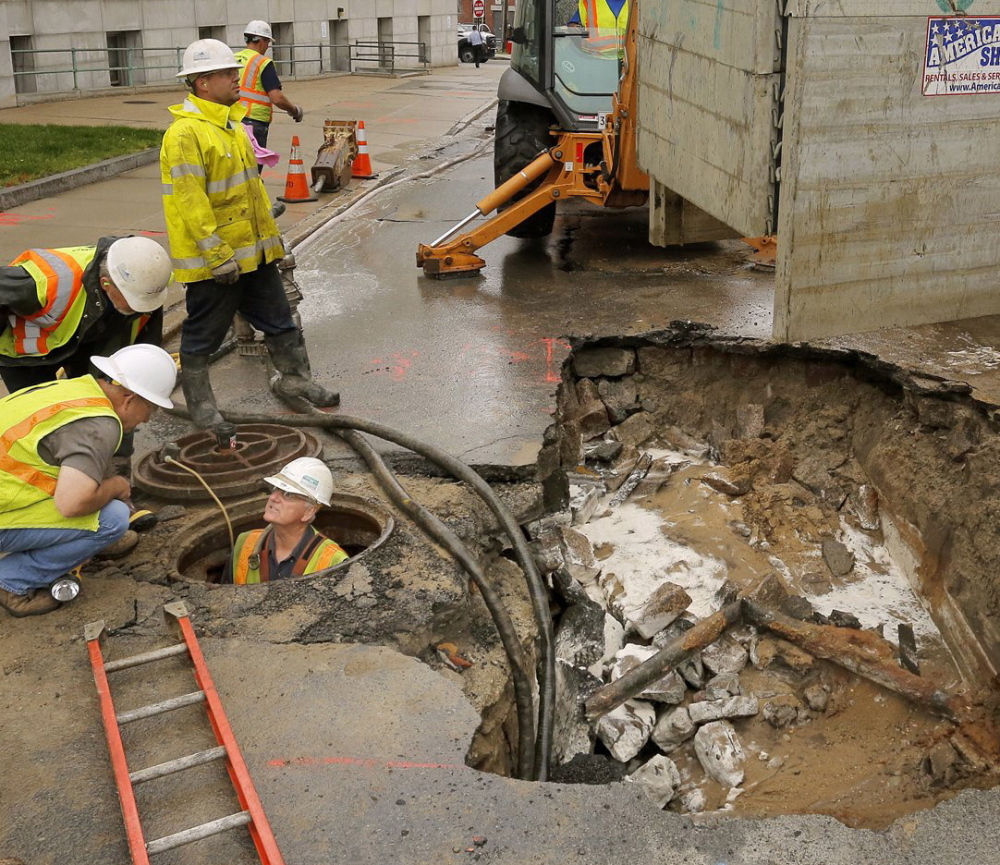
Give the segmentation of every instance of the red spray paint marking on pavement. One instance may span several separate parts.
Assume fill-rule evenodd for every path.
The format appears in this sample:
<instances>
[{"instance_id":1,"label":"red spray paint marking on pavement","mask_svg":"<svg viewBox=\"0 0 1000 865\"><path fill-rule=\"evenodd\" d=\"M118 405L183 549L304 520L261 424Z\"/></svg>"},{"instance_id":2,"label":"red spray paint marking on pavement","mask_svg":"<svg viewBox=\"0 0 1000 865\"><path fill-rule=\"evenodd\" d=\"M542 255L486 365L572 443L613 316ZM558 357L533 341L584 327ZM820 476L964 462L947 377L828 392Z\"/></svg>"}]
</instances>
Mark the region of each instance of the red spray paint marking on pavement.
<instances>
[{"instance_id":1,"label":"red spray paint marking on pavement","mask_svg":"<svg viewBox=\"0 0 1000 865\"><path fill-rule=\"evenodd\" d=\"M555 367L554 359L554 347L557 345L563 347L568 351L572 348L566 341L556 338L544 338L540 340L546 347L546 372L545 381L549 383L557 383L561 380L559 372Z\"/></svg>"},{"instance_id":2,"label":"red spray paint marking on pavement","mask_svg":"<svg viewBox=\"0 0 1000 865\"><path fill-rule=\"evenodd\" d=\"M141 236L153 238L157 237L166 236L166 232L162 231L142 230L137 233Z\"/></svg>"},{"instance_id":3,"label":"red spray paint marking on pavement","mask_svg":"<svg viewBox=\"0 0 1000 865\"><path fill-rule=\"evenodd\" d=\"M287 759L274 759L267 761L267 766L275 768L300 767L313 767L329 765L339 765L356 766L365 768L412 769L467 769L466 765L398 760L382 760L345 757L298 757Z\"/></svg>"},{"instance_id":4,"label":"red spray paint marking on pavement","mask_svg":"<svg viewBox=\"0 0 1000 865\"><path fill-rule=\"evenodd\" d=\"M17 226L25 222L53 219L55 214L51 213L47 215L34 216L28 215L17 214L9 212L0 212L0 226Z\"/></svg>"},{"instance_id":5,"label":"red spray paint marking on pavement","mask_svg":"<svg viewBox=\"0 0 1000 865\"><path fill-rule=\"evenodd\" d=\"M372 359L371 363L382 368L373 371L377 374L388 372L394 380L400 381L405 377L407 370L411 367L413 362L408 358L398 352L393 352L386 361L381 358ZM419 357L419 352L413 350L411 357Z\"/></svg>"}]
</instances>

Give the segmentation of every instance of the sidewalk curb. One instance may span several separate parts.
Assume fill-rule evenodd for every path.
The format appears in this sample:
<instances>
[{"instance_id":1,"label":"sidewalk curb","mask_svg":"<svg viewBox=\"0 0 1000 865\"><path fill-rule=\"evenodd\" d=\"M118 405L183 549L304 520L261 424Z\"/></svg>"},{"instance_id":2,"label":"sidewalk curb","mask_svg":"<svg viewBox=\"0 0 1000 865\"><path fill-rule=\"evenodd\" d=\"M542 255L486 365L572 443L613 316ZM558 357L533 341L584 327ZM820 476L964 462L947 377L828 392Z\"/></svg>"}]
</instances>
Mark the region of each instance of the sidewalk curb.
<instances>
[{"instance_id":1,"label":"sidewalk curb","mask_svg":"<svg viewBox=\"0 0 1000 865\"><path fill-rule=\"evenodd\" d=\"M135 153L113 158L87 166L58 174L27 183L0 190L0 211L5 211L18 206L80 187L92 183L105 180L134 169L157 161L159 157L160 147L152 147Z\"/></svg>"}]
</instances>

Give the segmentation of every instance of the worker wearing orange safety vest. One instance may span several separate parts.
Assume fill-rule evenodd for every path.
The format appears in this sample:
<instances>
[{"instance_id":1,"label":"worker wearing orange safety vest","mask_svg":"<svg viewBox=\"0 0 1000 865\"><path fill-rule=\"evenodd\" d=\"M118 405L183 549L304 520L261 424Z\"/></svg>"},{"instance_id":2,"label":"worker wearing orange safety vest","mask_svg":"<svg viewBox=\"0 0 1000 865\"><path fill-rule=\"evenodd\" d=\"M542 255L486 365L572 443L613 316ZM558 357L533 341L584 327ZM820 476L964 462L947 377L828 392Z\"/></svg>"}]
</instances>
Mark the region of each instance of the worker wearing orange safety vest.
<instances>
[{"instance_id":1,"label":"worker wearing orange safety vest","mask_svg":"<svg viewBox=\"0 0 1000 865\"><path fill-rule=\"evenodd\" d=\"M103 237L96 246L27 250L0 271L0 376L9 392L55 379L61 367L70 378L87 374L91 355L107 355L127 345L139 343L160 344L162 333L162 307L171 275L170 259L164 249L152 239L140 237Z\"/></svg>"},{"instance_id":2,"label":"worker wearing orange safety vest","mask_svg":"<svg viewBox=\"0 0 1000 865\"><path fill-rule=\"evenodd\" d=\"M222 581L239 585L254 584L315 573L334 566L347 559L348 555L340 546L317 531L312 524L321 505L329 505L333 487L332 473L320 459L305 457L291 461L275 475L264 480L274 488L267 500L263 516L266 528L242 533L237 539Z\"/></svg>"},{"instance_id":3,"label":"worker wearing orange safety vest","mask_svg":"<svg viewBox=\"0 0 1000 865\"><path fill-rule=\"evenodd\" d=\"M240 101L247 113L242 122L253 130L254 137L259 147L266 148L269 128L272 118L272 106L276 105L296 121L300 123L304 115L303 109L290 102L284 94L273 61L265 56L272 41L272 31L270 25L260 20L253 20L245 28L244 37L247 47L236 53L236 58L242 68L240 80Z\"/></svg>"},{"instance_id":4,"label":"worker wearing orange safety vest","mask_svg":"<svg viewBox=\"0 0 1000 865\"><path fill-rule=\"evenodd\" d=\"M577 11L568 23L584 26L590 30L590 35L582 45L587 50L604 52L616 52L621 56L624 51L624 36L628 21L629 0L579 0Z\"/></svg>"}]
</instances>

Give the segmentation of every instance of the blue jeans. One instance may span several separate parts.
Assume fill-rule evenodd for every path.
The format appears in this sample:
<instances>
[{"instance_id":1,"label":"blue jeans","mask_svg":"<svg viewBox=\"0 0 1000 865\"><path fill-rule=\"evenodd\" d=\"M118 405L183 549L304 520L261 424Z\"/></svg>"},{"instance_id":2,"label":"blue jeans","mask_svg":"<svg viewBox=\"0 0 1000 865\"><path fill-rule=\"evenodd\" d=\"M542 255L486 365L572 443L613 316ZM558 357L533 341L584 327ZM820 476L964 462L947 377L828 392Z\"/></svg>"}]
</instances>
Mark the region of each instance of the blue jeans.
<instances>
[{"instance_id":1,"label":"blue jeans","mask_svg":"<svg viewBox=\"0 0 1000 865\"><path fill-rule=\"evenodd\" d=\"M37 588L46 588L68 572L123 536L129 527L129 508L124 502L114 499L100 510L98 530L94 531L83 529L23 528L0 528L0 552L8 553L0 561L0 586L13 594L24 595Z\"/></svg>"}]
</instances>

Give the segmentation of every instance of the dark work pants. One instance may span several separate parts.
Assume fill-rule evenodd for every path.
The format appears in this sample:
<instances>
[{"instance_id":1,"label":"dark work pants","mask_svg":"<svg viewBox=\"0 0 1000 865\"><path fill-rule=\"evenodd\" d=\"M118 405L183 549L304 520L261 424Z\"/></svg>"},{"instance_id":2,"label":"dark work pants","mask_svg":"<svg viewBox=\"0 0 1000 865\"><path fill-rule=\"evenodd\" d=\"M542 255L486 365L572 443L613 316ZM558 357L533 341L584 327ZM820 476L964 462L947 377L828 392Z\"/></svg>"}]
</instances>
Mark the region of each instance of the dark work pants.
<instances>
[{"instance_id":1,"label":"dark work pants","mask_svg":"<svg viewBox=\"0 0 1000 865\"><path fill-rule=\"evenodd\" d=\"M186 303L187 315L181 328L181 354L209 356L220 347L237 311L250 325L270 337L296 329L277 264L273 262L258 267L255 271L241 275L234 285L223 285L211 279L186 284Z\"/></svg>"}]
</instances>

